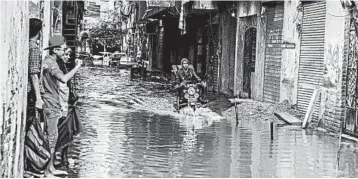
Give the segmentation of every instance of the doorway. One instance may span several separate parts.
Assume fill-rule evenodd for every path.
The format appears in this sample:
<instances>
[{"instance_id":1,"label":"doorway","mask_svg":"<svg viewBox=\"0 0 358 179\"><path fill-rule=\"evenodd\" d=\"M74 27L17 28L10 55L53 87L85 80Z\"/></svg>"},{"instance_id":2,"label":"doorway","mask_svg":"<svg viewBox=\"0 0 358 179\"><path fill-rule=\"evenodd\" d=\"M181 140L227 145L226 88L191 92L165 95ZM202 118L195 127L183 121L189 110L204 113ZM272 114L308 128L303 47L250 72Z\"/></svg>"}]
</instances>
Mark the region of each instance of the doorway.
<instances>
[{"instance_id":1,"label":"doorway","mask_svg":"<svg viewBox=\"0 0 358 179\"><path fill-rule=\"evenodd\" d=\"M256 28L252 27L252 28L247 29L244 36L244 52L243 79L243 92L248 94L248 97L251 98L251 83L252 79L251 78L251 74L255 72L256 49Z\"/></svg>"}]
</instances>

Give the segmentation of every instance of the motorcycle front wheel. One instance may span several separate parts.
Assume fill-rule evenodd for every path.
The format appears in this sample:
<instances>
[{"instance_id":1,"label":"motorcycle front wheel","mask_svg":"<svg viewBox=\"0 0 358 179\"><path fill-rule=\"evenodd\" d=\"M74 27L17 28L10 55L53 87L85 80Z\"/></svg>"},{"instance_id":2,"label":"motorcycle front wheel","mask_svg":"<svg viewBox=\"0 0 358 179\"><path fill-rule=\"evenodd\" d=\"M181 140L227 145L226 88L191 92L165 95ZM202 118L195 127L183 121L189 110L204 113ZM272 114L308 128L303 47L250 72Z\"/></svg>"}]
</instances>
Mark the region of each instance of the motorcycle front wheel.
<instances>
[{"instance_id":1,"label":"motorcycle front wheel","mask_svg":"<svg viewBox=\"0 0 358 179\"><path fill-rule=\"evenodd\" d=\"M192 108L195 113L196 110L196 105L191 105L190 107Z\"/></svg>"}]
</instances>

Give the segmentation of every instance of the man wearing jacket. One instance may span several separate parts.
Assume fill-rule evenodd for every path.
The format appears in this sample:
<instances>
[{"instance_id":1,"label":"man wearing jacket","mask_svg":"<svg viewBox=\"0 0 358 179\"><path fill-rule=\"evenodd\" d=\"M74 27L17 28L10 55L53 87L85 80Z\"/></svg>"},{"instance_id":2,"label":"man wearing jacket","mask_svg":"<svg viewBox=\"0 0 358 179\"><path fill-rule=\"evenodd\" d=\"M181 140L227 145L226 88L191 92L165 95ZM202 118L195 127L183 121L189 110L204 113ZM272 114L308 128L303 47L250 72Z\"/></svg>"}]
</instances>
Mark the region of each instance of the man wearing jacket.
<instances>
[{"instance_id":1,"label":"man wearing jacket","mask_svg":"<svg viewBox=\"0 0 358 179\"><path fill-rule=\"evenodd\" d=\"M177 74L176 80L177 78L177 83L180 84L178 88L177 88L179 91L180 93L181 91L189 81L191 81L195 83L202 83L202 81L199 76L195 73L194 69L190 68L189 67L189 63L188 59L184 58L181 61L181 66L183 67L178 70L176 76ZM198 100L202 103L206 103L208 101L203 100L202 97L204 89L203 85L200 85L201 95Z\"/></svg>"}]
</instances>

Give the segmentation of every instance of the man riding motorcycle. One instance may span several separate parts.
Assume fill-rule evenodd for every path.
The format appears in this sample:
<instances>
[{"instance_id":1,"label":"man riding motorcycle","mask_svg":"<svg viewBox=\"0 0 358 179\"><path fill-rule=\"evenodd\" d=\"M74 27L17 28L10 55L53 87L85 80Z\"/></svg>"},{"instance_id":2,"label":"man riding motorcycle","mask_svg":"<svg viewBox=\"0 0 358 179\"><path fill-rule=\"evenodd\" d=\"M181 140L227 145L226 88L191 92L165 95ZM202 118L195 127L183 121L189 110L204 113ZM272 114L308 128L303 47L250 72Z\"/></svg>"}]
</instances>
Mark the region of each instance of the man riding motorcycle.
<instances>
[{"instance_id":1,"label":"man riding motorcycle","mask_svg":"<svg viewBox=\"0 0 358 179\"><path fill-rule=\"evenodd\" d=\"M201 85L199 85L200 91L201 96L198 98L199 102L203 103L207 103L207 101L203 99L204 84L203 83L199 76L195 73L194 69L190 68L189 67L189 63L188 59L184 58L181 60L181 64L182 68L179 69L176 74L177 84L181 84L179 85L177 85L176 89L179 90L179 95L181 96L182 89L185 88L187 83L191 81L197 83L201 83Z\"/></svg>"}]
</instances>

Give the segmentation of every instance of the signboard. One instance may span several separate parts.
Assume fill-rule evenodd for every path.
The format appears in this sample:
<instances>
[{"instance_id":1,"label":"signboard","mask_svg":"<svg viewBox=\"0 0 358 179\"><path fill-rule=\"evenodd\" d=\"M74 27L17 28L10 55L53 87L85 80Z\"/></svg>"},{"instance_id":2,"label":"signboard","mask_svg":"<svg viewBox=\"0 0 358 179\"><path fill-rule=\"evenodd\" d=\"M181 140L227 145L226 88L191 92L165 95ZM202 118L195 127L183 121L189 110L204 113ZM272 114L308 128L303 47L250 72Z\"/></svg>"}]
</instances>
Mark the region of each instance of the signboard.
<instances>
[{"instance_id":1,"label":"signboard","mask_svg":"<svg viewBox=\"0 0 358 179\"><path fill-rule=\"evenodd\" d=\"M259 13L261 5L259 1L239 1L239 12L238 17L242 17L253 16Z\"/></svg>"},{"instance_id":2,"label":"signboard","mask_svg":"<svg viewBox=\"0 0 358 179\"><path fill-rule=\"evenodd\" d=\"M94 2L89 2L86 8L87 10L84 15L86 17L100 17L100 5L96 5L96 3Z\"/></svg>"},{"instance_id":3,"label":"signboard","mask_svg":"<svg viewBox=\"0 0 358 179\"><path fill-rule=\"evenodd\" d=\"M212 1L202 0L198 0L200 1L195 1L194 0L192 9L200 9L209 10L213 10L215 9L214 5Z\"/></svg>"},{"instance_id":4,"label":"signboard","mask_svg":"<svg viewBox=\"0 0 358 179\"><path fill-rule=\"evenodd\" d=\"M150 7L171 7L175 6L175 1L167 0L168 1L158 0L147 0L147 6Z\"/></svg>"}]
</instances>

